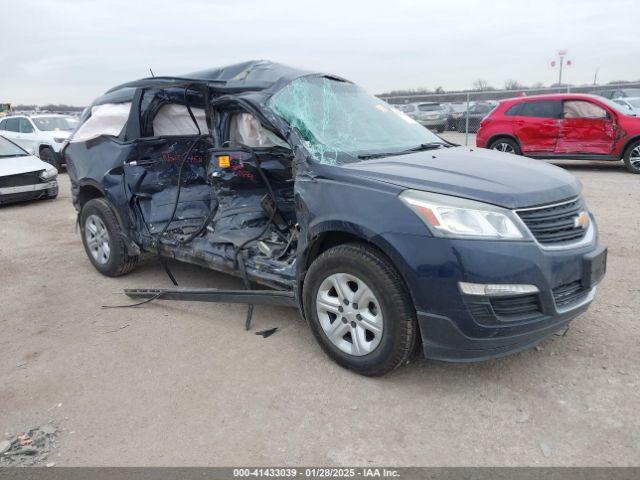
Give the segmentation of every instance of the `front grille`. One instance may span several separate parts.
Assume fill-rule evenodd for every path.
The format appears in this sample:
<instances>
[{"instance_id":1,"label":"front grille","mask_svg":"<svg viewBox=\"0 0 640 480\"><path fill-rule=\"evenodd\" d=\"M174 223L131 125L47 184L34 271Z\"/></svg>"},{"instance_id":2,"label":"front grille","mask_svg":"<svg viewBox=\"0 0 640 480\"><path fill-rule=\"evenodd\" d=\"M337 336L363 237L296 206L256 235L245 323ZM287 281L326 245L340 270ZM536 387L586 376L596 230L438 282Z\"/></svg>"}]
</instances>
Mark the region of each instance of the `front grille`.
<instances>
[{"instance_id":1,"label":"front grille","mask_svg":"<svg viewBox=\"0 0 640 480\"><path fill-rule=\"evenodd\" d=\"M563 308L580 301L588 294L588 290L584 289L580 281L576 281L571 283L565 284L553 289L553 295L555 302L557 308Z\"/></svg>"},{"instance_id":2,"label":"front grille","mask_svg":"<svg viewBox=\"0 0 640 480\"><path fill-rule=\"evenodd\" d=\"M496 315L500 317L505 317L526 315L540 312L539 304L537 295L525 295L523 296L507 297L503 298L497 297L491 299L491 305Z\"/></svg>"},{"instance_id":3,"label":"front grille","mask_svg":"<svg viewBox=\"0 0 640 480\"><path fill-rule=\"evenodd\" d=\"M587 211L582 199L578 198L569 202L548 206L544 206L537 208L517 211L517 213L532 233L539 243L548 245L553 244L560 244L574 242L583 238L586 234L586 230L580 226L576 226L575 220L581 212Z\"/></svg>"},{"instance_id":4,"label":"front grille","mask_svg":"<svg viewBox=\"0 0 640 480\"><path fill-rule=\"evenodd\" d=\"M31 172L12 175L4 176L0 177L0 188L8 187L21 186L31 185L41 183L41 180L39 176L42 170L41 171Z\"/></svg>"}]
</instances>

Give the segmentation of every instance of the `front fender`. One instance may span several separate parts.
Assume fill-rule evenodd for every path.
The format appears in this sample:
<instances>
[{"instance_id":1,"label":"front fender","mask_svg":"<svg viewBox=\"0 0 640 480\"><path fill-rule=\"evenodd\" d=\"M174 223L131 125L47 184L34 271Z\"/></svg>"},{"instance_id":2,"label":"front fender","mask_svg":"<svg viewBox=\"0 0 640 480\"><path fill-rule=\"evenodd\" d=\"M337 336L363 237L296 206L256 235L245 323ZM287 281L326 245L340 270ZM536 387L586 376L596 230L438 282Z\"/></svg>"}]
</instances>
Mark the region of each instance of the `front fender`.
<instances>
[{"instance_id":1,"label":"front fender","mask_svg":"<svg viewBox=\"0 0 640 480\"><path fill-rule=\"evenodd\" d=\"M303 283L309 257L317 239L327 232L342 233L360 239L377 247L390 259L405 282L410 276L410 266L396 246L388 240L395 238L390 232L418 237L431 237L430 233L420 219L397 197L404 188L365 178L356 178L351 174L344 177L323 178L299 176L296 182L296 210L300 230L297 261L298 269L299 289Z\"/></svg>"}]
</instances>

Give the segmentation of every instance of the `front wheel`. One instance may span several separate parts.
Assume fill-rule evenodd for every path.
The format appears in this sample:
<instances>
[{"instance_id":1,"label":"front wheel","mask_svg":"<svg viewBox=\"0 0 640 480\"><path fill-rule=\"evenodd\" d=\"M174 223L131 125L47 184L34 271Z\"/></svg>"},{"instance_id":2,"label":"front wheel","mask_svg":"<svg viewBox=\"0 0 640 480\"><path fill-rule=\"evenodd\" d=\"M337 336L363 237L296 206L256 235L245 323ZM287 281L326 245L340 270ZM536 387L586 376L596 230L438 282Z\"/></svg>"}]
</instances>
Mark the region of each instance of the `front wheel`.
<instances>
[{"instance_id":1,"label":"front wheel","mask_svg":"<svg viewBox=\"0 0 640 480\"><path fill-rule=\"evenodd\" d=\"M640 140L639 140L632 143L627 149L623 158L626 167L629 172L636 174L640 174Z\"/></svg>"},{"instance_id":2,"label":"front wheel","mask_svg":"<svg viewBox=\"0 0 640 480\"><path fill-rule=\"evenodd\" d=\"M52 149L48 147L44 147L40 152L40 159L45 162L50 164L56 168L56 169L60 170L60 165L56 155Z\"/></svg>"},{"instance_id":3,"label":"front wheel","mask_svg":"<svg viewBox=\"0 0 640 480\"><path fill-rule=\"evenodd\" d=\"M417 324L413 305L402 280L394 267L381 252L367 245L356 243L335 246L321 254L312 264L306 276L303 289L303 299L305 315L317 340L325 352L337 363L360 374L371 376L383 375L406 362L415 350L417 339Z\"/></svg>"},{"instance_id":4,"label":"front wheel","mask_svg":"<svg viewBox=\"0 0 640 480\"><path fill-rule=\"evenodd\" d=\"M515 140L507 138L499 138L491 143L489 147L491 149L503 152L518 155L522 154L520 148L518 144Z\"/></svg>"}]
</instances>

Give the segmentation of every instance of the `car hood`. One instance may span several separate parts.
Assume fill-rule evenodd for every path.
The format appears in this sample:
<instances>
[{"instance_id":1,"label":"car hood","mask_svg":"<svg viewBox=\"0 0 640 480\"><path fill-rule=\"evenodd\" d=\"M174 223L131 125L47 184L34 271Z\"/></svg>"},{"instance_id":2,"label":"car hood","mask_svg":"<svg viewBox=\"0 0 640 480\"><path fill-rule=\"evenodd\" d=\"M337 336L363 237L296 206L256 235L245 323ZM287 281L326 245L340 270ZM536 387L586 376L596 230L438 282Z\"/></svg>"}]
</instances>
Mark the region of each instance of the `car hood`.
<instances>
[{"instance_id":1,"label":"car hood","mask_svg":"<svg viewBox=\"0 0 640 480\"><path fill-rule=\"evenodd\" d=\"M51 166L34 156L30 155L29 156L9 157L0 157L0 176L5 176L42 170L45 170Z\"/></svg>"},{"instance_id":2,"label":"car hood","mask_svg":"<svg viewBox=\"0 0 640 480\"><path fill-rule=\"evenodd\" d=\"M52 131L43 131L41 132L42 136L52 139L57 138L61 138L66 139L70 136L72 132L67 130L54 130Z\"/></svg>"},{"instance_id":3,"label":"car hood","mask_svg":"<svg viewBox=\"0 0 640 480\"><path fill-rule=\"evenodd\" d=\"M451 195L485 202L512 209L551 203L577 196L581 190L581 184L574 176L560 168L541 161L481 148L454 147L444 149L425 151L370 160L344 165L346 169L356 171L367 178L407 188Z\"/></svg>"}]
</instances>

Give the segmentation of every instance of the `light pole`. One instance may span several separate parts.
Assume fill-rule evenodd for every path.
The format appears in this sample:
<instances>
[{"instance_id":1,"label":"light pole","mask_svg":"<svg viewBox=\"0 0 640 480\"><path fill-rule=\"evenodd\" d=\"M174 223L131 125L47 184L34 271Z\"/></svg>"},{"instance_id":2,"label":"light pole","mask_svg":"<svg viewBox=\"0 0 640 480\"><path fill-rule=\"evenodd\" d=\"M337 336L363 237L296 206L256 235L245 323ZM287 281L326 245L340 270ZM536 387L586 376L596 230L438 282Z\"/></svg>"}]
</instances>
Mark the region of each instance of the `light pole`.
<instances>
[{"instance_id":1,"label":"light pole","mask_svg":"<svg viewBox=\"0 0 640 480\"><path fill-rule=\"evenodd\" d=\"M564 62L564 58L566 54L566 50L560 50L558 51L559 61L559 78L558 82L559 86L562 85L562 74Z\"/></svg>"},{"instance_id":2,"label":"light pole","mask_svg":"<svg viewBox=\"0 0 640 480\"><path fill-rule=\"evenodd\" d=\"M564 66L569 67L572 65L572 60L565 59L567 52L566 50L558 50L557 54L558 56L558 60L551 60L551 68L555 68L557 63L559 73L558 80L558 86L562 85L562 75Z\"/></svg>"}]
</instances>

